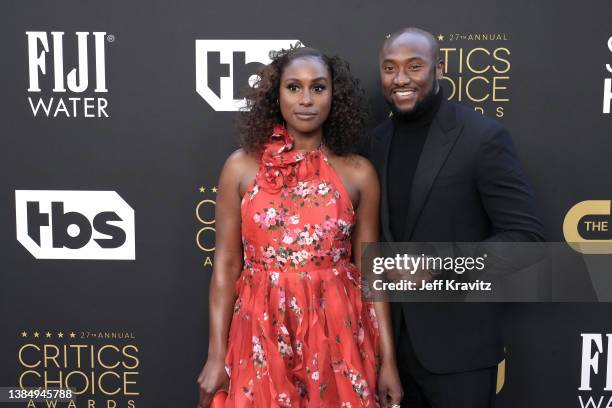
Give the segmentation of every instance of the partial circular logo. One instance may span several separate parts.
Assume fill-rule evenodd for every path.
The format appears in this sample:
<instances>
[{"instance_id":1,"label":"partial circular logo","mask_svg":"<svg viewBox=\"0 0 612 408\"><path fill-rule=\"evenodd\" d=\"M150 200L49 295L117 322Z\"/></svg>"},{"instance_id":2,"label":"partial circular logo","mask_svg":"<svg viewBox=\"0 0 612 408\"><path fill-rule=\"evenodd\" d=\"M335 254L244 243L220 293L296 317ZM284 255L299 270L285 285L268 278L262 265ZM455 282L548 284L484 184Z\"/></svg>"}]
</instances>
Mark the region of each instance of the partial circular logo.
<instances>
[{"instance_id":1,"label":"partial circular logo","mask_svg":"<svg viewBox=\"0 0 612 408\"><path fill-rule=\"evenodd\" d=\"M612 200L588 200L577 203L569 210L564 219L563 228L564 237L570 247L583 254L612 254L612 234L610 230L611 206Z\"/></svg>"}]
</instances>

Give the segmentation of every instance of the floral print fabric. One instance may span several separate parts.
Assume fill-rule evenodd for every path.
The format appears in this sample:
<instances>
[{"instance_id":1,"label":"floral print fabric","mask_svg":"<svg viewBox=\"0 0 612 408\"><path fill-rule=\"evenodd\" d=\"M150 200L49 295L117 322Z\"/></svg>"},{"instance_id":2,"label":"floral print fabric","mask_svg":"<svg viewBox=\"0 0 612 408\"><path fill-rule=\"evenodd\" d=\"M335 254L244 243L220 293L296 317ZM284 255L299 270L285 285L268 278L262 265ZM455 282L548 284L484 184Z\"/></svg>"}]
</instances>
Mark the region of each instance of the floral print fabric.
<instances>
[{"instance_id":1,"label":"floral print fabric","mask_svg":"<svg viewBox=\"0 0 612 408\"><path fill-rule=\"evenodd\" d=\"M244 268L236 284L237 297L230 329L226 359L226 369L230 378L230 388L225 407L377 407L376 382L378 363L378 327L373 304L361 298L360 272L351 261L351 233L355 220L354 210L339 178L320 149L313 151L293 150L293 138L283 127L277 127L262 156L260 168L252 187L246 193L241 203Z\"/></svg>"}]
</instances>

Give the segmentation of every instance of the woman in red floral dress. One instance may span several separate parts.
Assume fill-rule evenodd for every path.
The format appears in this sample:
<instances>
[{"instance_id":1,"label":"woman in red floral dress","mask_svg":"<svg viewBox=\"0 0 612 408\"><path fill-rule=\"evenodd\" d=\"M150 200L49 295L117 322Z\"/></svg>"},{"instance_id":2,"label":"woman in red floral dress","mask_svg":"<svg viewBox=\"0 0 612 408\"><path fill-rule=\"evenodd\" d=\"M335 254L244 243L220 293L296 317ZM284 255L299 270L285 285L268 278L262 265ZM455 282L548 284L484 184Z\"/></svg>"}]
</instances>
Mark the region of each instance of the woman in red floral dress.
<instances>
[{"instance_id":1,"label":"woman in red floral dress","mask_svg":"<svg viewBox=\"0 0 612 408\"><path fill-rule=\"evenodd\" d=\"M220 176L216 210L216 251L210 291L210 331L208 359L198 379L201 405L206 408L215 392L222 388L228 390L225 407L384 407L400 403L402 392L395 360L388 305L383 302L371 302L361 297L360 243L377 241L379 189L375 169L363 158L351 153L357 145L364 125L362 94L346 63L336 57L330 58L312 48L297 48L278 53L261 74L261 79L248 98L250 110L241 115L242 148L229 157Z\"/></svg>"}]
</instances>

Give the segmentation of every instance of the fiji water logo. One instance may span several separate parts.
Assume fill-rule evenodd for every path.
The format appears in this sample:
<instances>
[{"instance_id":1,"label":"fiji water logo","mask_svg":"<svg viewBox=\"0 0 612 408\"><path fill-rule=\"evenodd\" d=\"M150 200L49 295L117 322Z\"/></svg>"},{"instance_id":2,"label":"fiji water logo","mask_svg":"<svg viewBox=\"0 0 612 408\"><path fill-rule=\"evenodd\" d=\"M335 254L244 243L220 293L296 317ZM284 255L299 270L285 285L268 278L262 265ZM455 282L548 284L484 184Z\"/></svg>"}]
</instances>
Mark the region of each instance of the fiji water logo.
<instances>
[{"instance_id":1,"label":"fiji water logo","mask_svg":"<svg viewBox=\"0 0 612 408\"><path fill-rule=\"evenodd\" d=\"M33 117L60 118L109 118L109 109L108 90L106 72L106 45L115 41L115 37L105 32L77 32L70 34L60 31L47 32L43 31L26 31L29 71L28 103ZM74 61L74 66L66 61Z\"/></svg>"}]
</instances>

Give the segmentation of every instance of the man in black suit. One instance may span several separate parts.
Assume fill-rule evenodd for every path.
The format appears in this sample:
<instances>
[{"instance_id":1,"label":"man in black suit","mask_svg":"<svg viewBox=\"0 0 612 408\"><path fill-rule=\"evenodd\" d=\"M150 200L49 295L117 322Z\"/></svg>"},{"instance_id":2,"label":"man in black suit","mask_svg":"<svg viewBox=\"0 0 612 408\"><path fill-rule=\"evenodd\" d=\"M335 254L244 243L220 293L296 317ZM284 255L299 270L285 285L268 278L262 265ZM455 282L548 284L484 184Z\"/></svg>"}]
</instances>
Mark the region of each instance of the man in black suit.
<instances>
[{"instance_id":1,"label":"man in black suit","mask_svg":"<svg viewBox=\"0 0 612 408\"><path fill-rule=\"evenodd\" d=\"M543 226L536 215L533 196L516 154L508 131L500 124L468 108L447 100L439 83L442 77L444 65L436 39L428 32L415 28L407 28L387 37L380 52L380 71L383 93L394 114L375 129L365 152L377 169L381 184L381 240L391 242L461 242L506 241L526 242L543 240ZM398 361L404 389L403 407L468 408L492 407L494 401L497 365L504 357L501 335L501 305L493 303L393 303L392 308Z\"/></svg>"}]
</instances>

